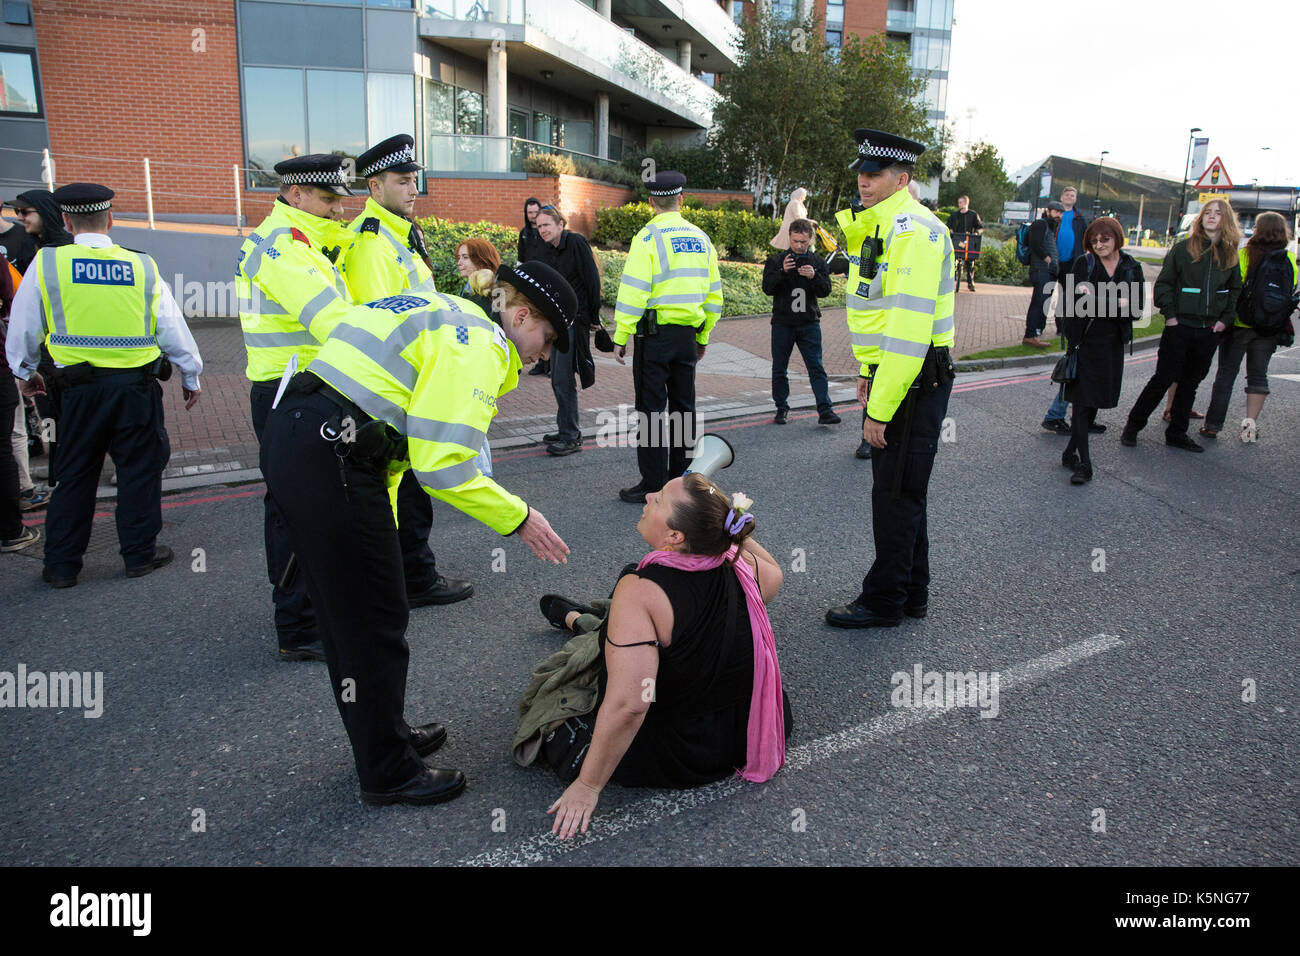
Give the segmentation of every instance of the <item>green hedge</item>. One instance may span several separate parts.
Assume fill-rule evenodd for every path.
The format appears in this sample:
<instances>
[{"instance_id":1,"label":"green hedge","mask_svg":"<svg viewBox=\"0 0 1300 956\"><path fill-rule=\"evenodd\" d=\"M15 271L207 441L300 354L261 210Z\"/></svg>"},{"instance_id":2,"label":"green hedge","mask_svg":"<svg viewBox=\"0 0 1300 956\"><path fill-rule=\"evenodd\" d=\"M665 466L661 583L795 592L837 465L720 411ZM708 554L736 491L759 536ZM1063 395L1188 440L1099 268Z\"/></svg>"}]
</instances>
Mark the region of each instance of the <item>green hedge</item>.
<instances>
[{"instance_id":1,"label":"green hedge","mask_svg":"<svg viewBox=\"0 0 1300 956\"><path fill-rule=\"evenodd\" d=\"M1022 264L1015 258L1015 244L1014 240L999 244L995 239L985 236L981 244L981 256L975 263L974 277L980 280L999 284L1024 285L1028 284L1028 266Z\"/></svg>"},{"instance_id":2,"label":"green hedge","mask_svg":"<svg viewBox=\"0 0 1300 956\"><path fill-rule=\"evenodd\" d=\"M702 229L725 258L747 261L762 260L771 251L770 242L779 229L779 222L744 211L733 211L720 208L695 208L689 206L682 210L683 218ZM597 210L593 239L600 244L629 246L638 231L653 217L653 211L648 203L630 203L625 205Z\"/></svg>"},{"instance_id":3,"label":"green hedge","mask_svg":"<svg viewBox=\"0 0 1300 956\"><path fill-rule=\"evenodd\" d=\"M433 217L416 220L425 237L426 248L433 263L435 283L439 291L459 295L464 283L456 268L456 252L462 241L471 238L485 239L496 247L504 263L513 265L517 260L517 248L518 230L487 221L474 223L454 222Z\"/></svg>"}]
</instances>

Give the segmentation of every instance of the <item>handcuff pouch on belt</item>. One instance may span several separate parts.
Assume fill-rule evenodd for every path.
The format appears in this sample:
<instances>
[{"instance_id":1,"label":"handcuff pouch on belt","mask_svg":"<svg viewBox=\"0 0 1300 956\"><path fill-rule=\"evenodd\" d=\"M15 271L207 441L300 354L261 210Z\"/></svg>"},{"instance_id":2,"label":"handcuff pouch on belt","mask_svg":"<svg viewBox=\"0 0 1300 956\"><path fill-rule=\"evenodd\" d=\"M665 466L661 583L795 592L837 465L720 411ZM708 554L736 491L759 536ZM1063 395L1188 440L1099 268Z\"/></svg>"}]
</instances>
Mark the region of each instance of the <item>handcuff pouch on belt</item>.
<instances>
[{"instance_id":1,"label":"handcuff pouch on belt","mask_svg":"<svg viewBox=\"0 0 1300 956\"><path fill-rule=\"evenodd\" d=\"M658 328L657 311L654 309L646 309L637 325L635 336L641 338L658 334Z\"/></svg>"},{"instance_id":2,"label":"handcuff pouch on belt","mask_svg":"<svg viewBox=\"0 0 1300 956\"><path fill-rule=\"evenodd\" d=\"M936 347L932 345L928 350L924 359L921 371L917 380L923 393L929 395L955 379L956 369L951 359L948 347Z\"/></svg>"}]
</instances>

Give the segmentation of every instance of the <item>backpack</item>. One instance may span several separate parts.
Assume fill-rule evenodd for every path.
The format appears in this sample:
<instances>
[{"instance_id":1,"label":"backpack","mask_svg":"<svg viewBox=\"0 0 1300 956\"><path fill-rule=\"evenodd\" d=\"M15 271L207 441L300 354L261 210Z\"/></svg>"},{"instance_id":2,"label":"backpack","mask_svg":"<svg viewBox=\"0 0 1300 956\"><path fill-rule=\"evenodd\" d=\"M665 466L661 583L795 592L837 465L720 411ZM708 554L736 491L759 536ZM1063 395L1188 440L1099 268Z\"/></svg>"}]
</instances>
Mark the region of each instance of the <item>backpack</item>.
<instances>
[{"instance_id":1,"label":"backpack","mask_svg":"<svg viewBox=\"0 0 1300 956\"><path fill-rule=\"evenodd\" d=\"M1024 265L1029 265L1031 261L1031 255L1028 243L1028 238L1029 224L1026 223L1019 226L1015 233L1015 239L1016 245L1015 254L1017 261Z\"/></svg>"},{"instance_id":2,"label":"backpack","mask_svg":"<svg viewBox=\"0 0 1300 956\"><path fill-rule=\"evenodd\" d=\"M1295 284L1291 264L1285 248L1271 252L1258 262L1249 275L1238 301L1237 316L1260 335L1273 335L1281 331L1297 304Z\"/></svg>"}]
</instances>

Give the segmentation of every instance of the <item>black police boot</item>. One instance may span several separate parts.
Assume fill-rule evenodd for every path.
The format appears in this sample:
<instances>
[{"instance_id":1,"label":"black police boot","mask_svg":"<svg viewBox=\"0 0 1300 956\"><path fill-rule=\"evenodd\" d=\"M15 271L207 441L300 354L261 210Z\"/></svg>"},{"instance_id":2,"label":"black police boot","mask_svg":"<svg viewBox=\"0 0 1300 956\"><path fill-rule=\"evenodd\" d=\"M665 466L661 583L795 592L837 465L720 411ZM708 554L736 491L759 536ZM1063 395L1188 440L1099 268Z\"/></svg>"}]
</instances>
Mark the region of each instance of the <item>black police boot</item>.
<instances>
[{"instance_id":1,"label":"black police boot","mask_svg":"<svg viewBox=\"0 0 1300 956\"><path fill-rule=\"evenodd\" d=\"M435 580L433 585L424 591L408 595L408 605L411 609L431 605L443 605L455 603L468 598L474 593L473 585L466 581L448 578L440 574Z\"/></svg>"},{"instance_id":2,"label":"black police boot","mask_svg":"<svg viewBox=\"0 0 1300 956\"><path fill-rule=\"evenodd\" d=\"M434 753L446 742L447 734L445 727L438 723L429 723L416 727L410 728L410 742L413 748L419 756L424 757Z\"/></svg>"},{"instance_id":3,"label":"black police boot","mask_svg":"<svg viewBox=\"0 0 1300 956\"><path fill-rule=\"evenodd\" d=\"M125 574L127 578L138 578L149 574L158 569L167 565L173 560L174 556L172 549L165 545L156 545L153 557L149 562L140 566L126 569Z\"/></svg>"},{"instance_id":4,"label":"black police boot","mask_svg":"<svg viewBox=\"0 0 1300 956\"><path fill-rule=\"evenodd\" d=\"M395 804L426 805L450 801L460 795L464 791L466 784L465 776L458 770L428 768L406 784L393 790L378 792L361 791L361 796L366 805L377 806Z\"/></svg>"},{"instance_id":5,"label":"black police boot","mask_svg":"<svg viewBox=\"0 0 1300 956\"><path fill-rule=\"evenodd\" d=\"M876 614L858 603L854 601L846 605L832 608L826 612L825 619L827 624L837 627L845 628L897 627L901 622L901 617L895 618L884 617Z\"/></svg>"},{"instance_id":6,"label":"black police boot","mask_svg":"<svg viewBox=\"0 0 1300 956\"><path fill-rule=\"evenodd\" d=\"M855 453L855 458L867 460L871 458L872 454L872 447L870 443L863 439Z\"/></svg>"}]
</instances>

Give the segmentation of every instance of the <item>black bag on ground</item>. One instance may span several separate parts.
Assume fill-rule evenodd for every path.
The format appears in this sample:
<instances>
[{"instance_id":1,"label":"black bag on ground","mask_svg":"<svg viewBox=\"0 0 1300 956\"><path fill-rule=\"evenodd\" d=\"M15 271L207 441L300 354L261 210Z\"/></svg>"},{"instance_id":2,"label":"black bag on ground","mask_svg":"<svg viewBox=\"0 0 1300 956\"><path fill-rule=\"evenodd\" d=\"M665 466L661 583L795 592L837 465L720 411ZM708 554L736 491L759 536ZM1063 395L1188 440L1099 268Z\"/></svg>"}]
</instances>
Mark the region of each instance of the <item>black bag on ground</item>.
<instances>
[{"instance_id":1,"label":"black bag on ground","mask_svg":"<svg viewBox=\"0 0 1300 956\"><path fill-rule=\"evenodd\" d=\"M1250 271L1237 303L1237 315L1247 325L1263 336L1279 334L1297 305L1296 290L1291 264L1285 248L1270 253L1256 264Z\"/></svg>"}]
</instances>

